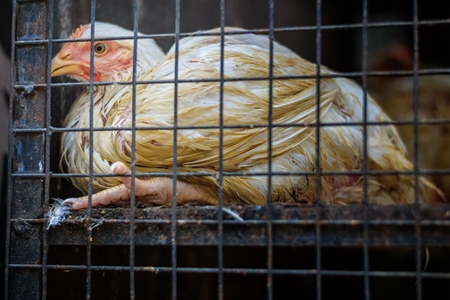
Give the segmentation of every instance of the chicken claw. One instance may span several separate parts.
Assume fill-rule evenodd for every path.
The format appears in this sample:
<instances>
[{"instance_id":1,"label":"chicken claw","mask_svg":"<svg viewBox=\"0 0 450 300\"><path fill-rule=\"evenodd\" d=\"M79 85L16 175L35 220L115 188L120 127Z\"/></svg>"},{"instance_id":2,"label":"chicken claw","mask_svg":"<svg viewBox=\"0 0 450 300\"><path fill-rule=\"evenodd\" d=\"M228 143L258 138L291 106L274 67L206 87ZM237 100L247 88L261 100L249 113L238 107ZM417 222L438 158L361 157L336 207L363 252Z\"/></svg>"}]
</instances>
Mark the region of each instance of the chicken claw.
<instances>
[{"instance_id":1,"label":"chicken claw","mask_svg":"<svg viewBox=\"0 0 450 300\"><path fill-rule=\"evenodd\" d=\"M135 177L135 192L136 202L145 203L152 203L158 205L171 205L172 201L173 179L166 177L154 177L150 179L142 180ZM131 191L131 177L125 176L120 178L124 184L104 190L92 195L92 207L100 205L106 205L113 204L118 205L129 202ZM217 204L217 199L204 191L198 186L177 180L177 203L179 204L191 201L205 202L213 205ZM116 162L111 167L114 174L121 175L132 174L126 165L121 162ZM88 195L74 199L70 198L65 201L71 200L74 201L72 208L76 210L88 207Z\"/></svg>"}]
</instances>

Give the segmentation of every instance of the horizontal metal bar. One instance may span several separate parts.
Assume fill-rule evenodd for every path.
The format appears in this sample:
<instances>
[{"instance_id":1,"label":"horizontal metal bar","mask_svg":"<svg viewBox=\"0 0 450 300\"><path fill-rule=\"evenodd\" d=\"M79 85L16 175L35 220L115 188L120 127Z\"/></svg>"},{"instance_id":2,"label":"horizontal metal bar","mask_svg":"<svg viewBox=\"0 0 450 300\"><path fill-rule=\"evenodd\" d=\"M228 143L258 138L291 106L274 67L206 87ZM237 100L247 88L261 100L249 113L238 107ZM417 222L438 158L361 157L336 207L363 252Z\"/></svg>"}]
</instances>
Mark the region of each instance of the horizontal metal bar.
<instances>
[{"instance_id":1,"label":"horizontal metal bar","mask_svg":"<svg viewBox=\"0 0 450 300\"><path fill-rule=\"evenodd\" d=\"M361 225L365 224L365 220L355 220L350 220L281 220L275 220L271 223L281 225L312 225L318 223L322 225ZM220 221L216 220L177 220L176 225L216 225L220 223L228 225L234 225L238 224L243 225L262 225L267 224L267 220L224 220ZM416 221L410 220L368 220L366 224L373 225L385 225L406 226L410 226L414 225ZM89 218L96 227L105 224L129 224L131 219L107 219ZM450 226L450 220L425 220L418 222L422 226ZM171 220L135 220L135 224L171 224ZM43 219L12 219L11 223L22 222L26 222L30 224L42 224L47 220ZM64 221L64 225L77 225L84 224L84 220L71 218Z\"/></svg>"},{"instance_id":2,"label":"horizontal metal bar","mask_svg":"<svg viewBox=\"0 0 450 300\"><path fill-rule=\"evenodd\" d=\"M365 171L361 170L335 171L318 171L280 172L271 172L270 176L314 176L318 174L321 176L333 176L366 175L375 176L398 175L415 175L415 174L424 176L429 175L450 175L450 169L419 169L419 171L407 170L369 170ZM15 172L10 175L14 178L41 178L48 176L51 178L86 178L90 176L82 173L56 173L50 172L45 174L43 173L37 173ZM269 176L268 172L249 172L244 171L240 172L225 172L221 175L227 177L234 176L247 176L251 177L262 176ZM184 176L189 177L217 176L217 172L176 172L177 177ZM168 171L164 172L140 172L135 175L137 177L160 176L161 177L173 177L173 172ZM93 177L132 177L132 174L127 174L119 175L111 173L95 173Z\"/></svg>"},{"instance_id":3,"label":"horizontal metal bar","mask_svg":"<svg viewBox=\"0 0 450 300\"><path fill-rule=\"evenodd\" d=\"M416 277L418 273L409 271L367 271L367 273L363 271L325 270L320 270L320 274L327 276L363 276L366 274L373 277ZM315 269L273 269L271 272L278 275L314 275L318 273ZM229 274L267 274L268 270L266 269L254 268L222 268L223 272ZM177 272L184 273L208 273L217 274L218 270L217 268L211 268L177 267ZM134 271L141 272L149 272L153 273L168 272L172 271L172 267L138 266L134 266ZM78 270L86 270L88 266L82 265L58 265L48 264L46 267L53 270L63 270L67 271ZM94 271L129 271L129 266L102 266L94 265L89 268ZM446 279L450 278L450 273L426 272L422 272L421 276L425 278L439 278ZM42 265L38 264L10 264L9 267L14 268L42 268Z\"/></svg>"},{"instance_id":4,"label":"horizontal metal bar","mask_svg":"<svg viewBox=\"0 0 450 300\"><path fill-rule=\"evenodd\" d=\"M271 127L275 128L298 127L336 127L369 126L387 126L391 125L402 126L409 126L417 124L420 125L450 125L450 119L424 119L415 121L414 120L408 121L399 120L397 121L390 121L346 122L333 123L329 122L320 122L319 124L313 123L306 124L290 123L278 124L274 123ZM155 130L173 130L174 126L139 126L134 128L130 127L95 127L91 129L94 131L108 131ZM264 128L268 125L260 124L243 124L241 125L223 125L222 129L243 129ZM177 130L184 130L219 129L222 127L215 125L194 125L192 126L176 126ZM67 128L51 127L48 129L50 133L67 132L86 132L91 130L88 128ZM12 129L12 133L45 133L48 128L16 128Z\"/></svg>"},{"instance_id":5,"label":"horizontal metal bar","mask_svg":"<svg viewBox=\"0 0 450 300\"><path fill-rule=\"evenodd\" d=\"M316 79L318 74L312 74L310 75L299 75L279 76L265 77L267 76L250 77L216 78L188 79L184 78L175 80L153 80L129 82L123 81L118 82L114 81L108 82L92 82L93 86L124 85L156 84L195 83L216 82L218 83L223 82L250 81L286 80L299 79L297 80L308 79ZM381 77L404 76L425 75L423 76L440 75L450 75L450 68L435 68L433 69L423 69L416 71L411 70L393 71L377 71L355 72L349 72L325 74L321 74L319 78L347 78L367 76L368 77ZM88 87L92 84L89 82L75 82L53 83L49 84L43 83L19 82L14 85L14 89L24 89L28 90L41 87L59 87L82 86Z\"/></svg>"},{"instance_id":6,"label":"horizontal metal bar","mask_svg":"<svg viewBox=\"0 0 450 300\"><path fill-rule=\"evenodd\" d=\"M373 22L366 24L359 23L353 24L321 25L319 29L323 30L350 29L371 28L397 27L402 26L412 26L417 22L406 21L393 21L391 22ZM136 38L139 39L149 39L147 38L161 39L176 38L176 33L171 34L165 33L167 34L143 34L136 37L132 35L128 36L94 38L95 41L110 40L127 40ZM15 41L15 45L22 45L45 44L51 41L55 43L76 42L90 42L91 38L79 38L75 39L66 38L60 39L19 40ZM318 26L290 26L288 27L277 27L273 28L273 33L285 32L316 31ZM228 31L223 34L225 35L240 35L252 33L255 34L267 34L271 31L267 29L246 29L242 31ZM211 32L197 31L195 32L179 33L180 38L196 36L220 36L221 32ZM418 21L417 24L423 26L427 25L429 26L450 24L450 19L439 19L437 20L424 20Z\"/></svg>"},{"instance_id":7,"label":"horizontal metal bar","mask_svg":"<svg viewBox=\"0 0 450 300\"><path fill-rule=\"evenodd\" d=\"M367 209L369 223L368 245L388 245L415 246L417 235L414 228L415 214L415 205L370 206L350 205L346 206L322 205L319 218L321 226L321 246L361 246L363 242L364 209ZM315 228L317 211L313 205L300 205L273 205L272 210L274 246L300 246L316 244ZM267 206L236 205L225 206L238 215L243 221L223 212L223 224L224 230L223 245L256 246L267 246L266 228ZM177 208L177 245L217 245L217 207L192 206ZM92 210L91 221L96 223L92 234L92 245L129 245L129 208L101 208ZM136 208L135 215L135 235L136 245L170 245L172 208L156 207L146 208ZM450 246L450 205L430 205L422 204L420 210L421 239L424 246ZM85 210L76 211L61 225L51 228L48 234L50 245L86 245L85 221L87 217ZM28 221L29 227L42 227L43 219L34 219ZM23 222L23 219L12 222Z\"/></svg>"}]
</instances>

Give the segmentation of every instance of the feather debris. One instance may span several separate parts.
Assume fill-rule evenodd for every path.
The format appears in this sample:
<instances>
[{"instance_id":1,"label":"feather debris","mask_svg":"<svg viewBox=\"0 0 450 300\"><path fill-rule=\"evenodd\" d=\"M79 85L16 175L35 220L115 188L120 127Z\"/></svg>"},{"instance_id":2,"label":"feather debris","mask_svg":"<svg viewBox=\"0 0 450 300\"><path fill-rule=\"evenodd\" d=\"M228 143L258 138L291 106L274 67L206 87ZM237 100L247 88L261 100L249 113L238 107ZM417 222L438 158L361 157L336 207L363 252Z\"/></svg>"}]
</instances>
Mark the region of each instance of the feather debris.
<instances>
[{"instance_id":1,"label":"feather debris","mask_svg":"<svg viewBox=\"0 0 450 300\"><path fill-rule=\"evenodd\" d=\"M56 202L54 204L46 214L47 220L47 230L51 229L50 228L50 227L59 225L70 215L71 211L72 205L75 201L72 199L68 199L64 200L59 198L54 198L52 199Z\"/></svg>"}]
</instances>

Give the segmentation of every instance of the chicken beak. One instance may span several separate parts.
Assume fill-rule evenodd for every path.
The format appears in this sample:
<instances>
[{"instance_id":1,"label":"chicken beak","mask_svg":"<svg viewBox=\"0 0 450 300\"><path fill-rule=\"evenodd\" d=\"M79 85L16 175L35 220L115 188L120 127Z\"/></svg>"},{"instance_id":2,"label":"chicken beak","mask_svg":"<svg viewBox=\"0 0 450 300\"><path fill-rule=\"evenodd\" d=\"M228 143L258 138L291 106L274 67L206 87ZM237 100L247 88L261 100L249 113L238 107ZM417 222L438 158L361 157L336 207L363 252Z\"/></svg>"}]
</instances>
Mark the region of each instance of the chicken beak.
<instances>
[{"instance_id":1,"label":"chicken beak","mask_svg":"<svg viewBox=\"0 0 450 300\"><path fill-rule=\"evenodd\" d=\"M63 49L52 59L51 70L51 75L52 77L64 75L74 75L78 74L81 70L81 63L73 60L71 60L72 54L69 49Z\"/></svg>"}]
</instances>

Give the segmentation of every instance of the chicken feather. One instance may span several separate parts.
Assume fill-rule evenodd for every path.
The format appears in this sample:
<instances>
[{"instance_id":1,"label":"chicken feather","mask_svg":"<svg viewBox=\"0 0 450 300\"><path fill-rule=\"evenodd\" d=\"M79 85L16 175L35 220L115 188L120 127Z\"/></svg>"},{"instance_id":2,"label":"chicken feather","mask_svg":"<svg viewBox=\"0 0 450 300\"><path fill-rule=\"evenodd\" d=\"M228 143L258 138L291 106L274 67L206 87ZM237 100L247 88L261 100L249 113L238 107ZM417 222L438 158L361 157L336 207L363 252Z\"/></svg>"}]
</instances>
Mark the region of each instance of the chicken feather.
<instances>
[{"instance_id":1,"label":"chicken feather","mask_svg":"<svg viewBox=\"0 0 450 300\"><path fill-rule=\"evenodd\" d=\"M314 172L316 167L317 101L320 100L320 123L338 123L342 126L320 126L320 166L322 172L338 172L361 171L363 167L363 126L345 123L363 122L364 92L358 84L324 67L320 67L320 75L336 75L336 77L321 77L319 91L317 96L316 66L275 41L273 45L273 80L269 82L270 41L267 36L248 34L237 34L224 36L223 75L224 79L257 77L261 80L242 80L224 81L223 88L223 148L221 157L219 149L220 84L221 36L192 36L180 40L178 58L178 79L188 79L193 81L177 83L177 126L200 126L200 128L177 129L177 153L176 162L178 172L206 172L216 174L219 170L219 160L222 156L223 172L259 173L268 171L268 160L272 160L272 172L278 173L287 172L287 175L272 175L271 197L273 202L300 201L311 202L318 199L326 203L345 204L363 202L363 177L357 174L322 175L320 179L320 195L316 195L316 175L302 175L301 172ZM112 163L121 162L130 168L132 161L132 131L121 128L132 127L132 87L123 85L94 86L94 128L113 127L117 130L95 132L93 138L93 174L110 173ZM368 169L375 171L412 171L414 166L406 159L406 150L395 128L390 125L367 125L367 151ZM173 127L175 94L174 83L136 84L136 126ZM174 129L169 129L136 130L135 164L137 173L148 172L171 172L173 167ZM415 187L413 175L370 175L368 179L368 201L381 204L413 203ZM268 176L243 175L239 176L223 176L223 193L225 202L243 202L251 204L266 204L268 195ZM89 170L89 131L76 131L63 134L61 163L70 172L87 174ZM159 63L138 75L136 81L175 80L175 48L173 47ZM89 93L87 89L74 104L63 126L69 128L89 128ZM183 186L192 186L213 203L218 196L218 183L215 176L178 176ZM446 201L443 194L432 184L420 176L418 190L420 200L426 202ZM367 95L367 122L386 122L391 121L371 97ZM120 186L125 177L94 177L93 184L94 192ZM269 84L272 84L272 157L268 157ZM74 177L72 181L77 188L87 193L88 178ZM226 31L239 32L240 28L225 28ZM294 75L302 78L276 79ZM221 29L213 29L206 33L218 33ZM214 78L218 81L194 81Z\"/></svg>"}]
</instances>

